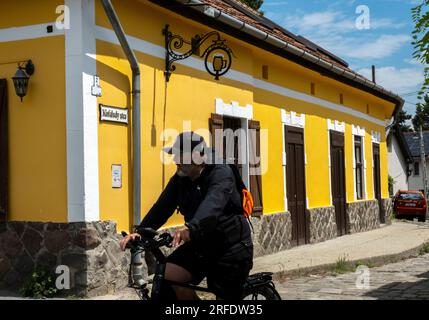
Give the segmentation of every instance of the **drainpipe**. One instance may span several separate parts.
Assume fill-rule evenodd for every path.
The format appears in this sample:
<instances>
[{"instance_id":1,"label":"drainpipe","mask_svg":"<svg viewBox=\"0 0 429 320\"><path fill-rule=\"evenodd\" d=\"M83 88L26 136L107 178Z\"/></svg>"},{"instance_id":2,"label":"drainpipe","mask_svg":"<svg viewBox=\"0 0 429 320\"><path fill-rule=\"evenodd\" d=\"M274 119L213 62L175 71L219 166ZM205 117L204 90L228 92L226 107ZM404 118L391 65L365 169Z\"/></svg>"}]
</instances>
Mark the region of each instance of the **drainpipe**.
<instances>
[{"instance_id":1,"label":"drainpipe","mask_svg":"<svg viewBox=\"0 0 429 320\"><path fill-rule=\"evenodd\" d=\"M133 119L133 224L137 226L140 222L141 200L141 144L140 101L140 69L137 59L128 42L118 17L112 5L110 0L101 0L105 12L119 41L124 52L130 64L132 71L132 91Z\"/></svg>"}]
</instances>

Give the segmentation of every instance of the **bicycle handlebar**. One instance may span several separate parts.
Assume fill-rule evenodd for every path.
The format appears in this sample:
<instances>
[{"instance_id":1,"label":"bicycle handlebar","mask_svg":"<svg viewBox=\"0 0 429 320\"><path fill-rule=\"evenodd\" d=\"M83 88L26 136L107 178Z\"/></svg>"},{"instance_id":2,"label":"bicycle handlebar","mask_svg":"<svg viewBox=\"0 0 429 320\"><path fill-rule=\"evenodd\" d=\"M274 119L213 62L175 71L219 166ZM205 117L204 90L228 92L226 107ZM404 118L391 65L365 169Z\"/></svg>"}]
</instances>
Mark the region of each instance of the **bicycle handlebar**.
<instances>
[{"instance_id":1,"label":"bicycle handlebar","mask_svg":"<svg viewBox=\"0 0 429 320\"><path fill-rule=\"evenodd\" d=\"M164 246L171 247L171 243L174 238L167 232L160 234L154 230L149 228L145 228L139 233L142 238L127 242L126 248L136 250L143 247L143 250L154 250L160 248ZM123 237L127 237L127 232L123 231L121 233Z\"/></svg>"}]
</instances>

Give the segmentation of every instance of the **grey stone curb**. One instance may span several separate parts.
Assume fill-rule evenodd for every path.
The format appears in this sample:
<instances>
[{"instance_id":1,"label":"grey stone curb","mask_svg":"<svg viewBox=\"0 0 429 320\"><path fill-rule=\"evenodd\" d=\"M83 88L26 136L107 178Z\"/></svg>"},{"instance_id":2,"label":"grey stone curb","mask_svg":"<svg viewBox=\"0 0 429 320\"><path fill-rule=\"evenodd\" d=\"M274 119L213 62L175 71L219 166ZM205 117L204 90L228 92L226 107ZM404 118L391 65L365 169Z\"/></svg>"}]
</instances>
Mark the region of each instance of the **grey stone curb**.
<instances>
[{"instance_id":1,"label":"grey stone curb","mask_svg":"<svg viewBox=\"0 0 429 320\"><path fill-rule=\"evenodd\" d=\"M361 265L369 265L372 267L379 267L387 264L399 262L407 259L414 258L420 256L420 252L423 247L429 243L429 242L425 242L418 246L408 250L399 253L372 257L362 259L352 260L347 260L347 265L353 267L358 263ZM336 262L332 263L288 270L283 270L275 272L274 271L273 278L276 281L282 281L286 278L291 279L303 277L311 275L325 275L333 272L336 265Z\"/></svg>"}]
</instances>

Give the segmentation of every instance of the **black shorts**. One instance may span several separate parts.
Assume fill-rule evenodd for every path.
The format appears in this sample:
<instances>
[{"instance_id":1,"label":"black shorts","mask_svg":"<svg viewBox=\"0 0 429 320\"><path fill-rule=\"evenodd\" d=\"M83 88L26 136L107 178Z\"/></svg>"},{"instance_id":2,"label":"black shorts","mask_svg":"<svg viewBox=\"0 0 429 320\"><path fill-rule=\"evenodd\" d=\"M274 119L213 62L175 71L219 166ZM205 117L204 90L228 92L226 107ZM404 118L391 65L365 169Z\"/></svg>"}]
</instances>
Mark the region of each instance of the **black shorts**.
<instances>
[{"instance_id":1,"label":"black shorts","mask_svg":"<svg viewBox=\"0 0 429 320\"><path fill-rule=\"evenodd\" d=\"M230 300L240 300L242 297L244 284L253 266L253 246L251 240L247 240L239 243L229 248L219 258L209 258L197 253L197 251L191 242L186 243L178 248L167 258L167 262L178 265L191 273L193 278L192 283L198 285L206 276L208 288L212 290L219 298Z\"/></svg>"}]
</instances>

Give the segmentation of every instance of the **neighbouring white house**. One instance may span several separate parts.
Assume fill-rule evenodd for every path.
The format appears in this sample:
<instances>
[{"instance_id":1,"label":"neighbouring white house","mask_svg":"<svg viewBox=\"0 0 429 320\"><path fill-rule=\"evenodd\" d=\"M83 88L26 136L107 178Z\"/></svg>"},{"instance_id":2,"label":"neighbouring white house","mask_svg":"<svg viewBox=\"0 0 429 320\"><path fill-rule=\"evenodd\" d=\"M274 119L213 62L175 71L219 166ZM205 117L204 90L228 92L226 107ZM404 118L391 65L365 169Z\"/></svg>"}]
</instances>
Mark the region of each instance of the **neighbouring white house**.
<instances>
[{"instance_id":1,"label":"neighbouring white house","mask_svg":"<svg viewBox=\"0 0 429 320\"><path fill-rule=\"evenodd\" d=\"M410 172L410 176L408 180L408 184L409 190L424 190L423 183L423 168L421 163L420 148L420 136L418 132L408 132L404 134L407 145L411 153L412 159L412 163ZM429 131L424 131L423 133L425 150L426 162L426 171L428 174L429 179L429 162L428 158L429 154Z\"/></svg>"},{"instance_id":2,"label":"neighbouring white house","mask_svg":"<svg viewBox=\"0 0 429 320\"><path fill-rule=\"evenodd\" d=\"M394 126L390 131L387 138L388 156L388 172L394 181L393 188L389 188L389 192L392 197L399 190L405 190L414 189L410 186L418 184L411 184L411 181L417 183L417 179L413 179L412 167L414 160L410 149L404 134L399 126Z\"/></svg>"}]
</instances>

